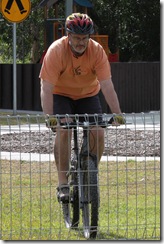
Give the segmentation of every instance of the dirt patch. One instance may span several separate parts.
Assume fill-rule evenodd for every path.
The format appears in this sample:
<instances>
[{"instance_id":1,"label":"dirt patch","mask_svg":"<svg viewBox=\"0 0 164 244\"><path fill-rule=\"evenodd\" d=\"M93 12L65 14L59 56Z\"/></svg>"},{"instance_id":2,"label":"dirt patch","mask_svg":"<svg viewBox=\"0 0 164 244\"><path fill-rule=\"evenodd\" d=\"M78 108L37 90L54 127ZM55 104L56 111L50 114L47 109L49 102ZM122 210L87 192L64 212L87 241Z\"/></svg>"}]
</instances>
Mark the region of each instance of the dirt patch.
<instances>
[{"instance_id":1,"label":"dirt patch","mask_svg":"<svg viewBox=\"0 0 164 244\"><path fill-rule=\"evenodd\" d=\"M160 131L149 130L143 131L145 130L140 130L134 131L129 129L109 130L111 129L105 131L105 146L104 155L116 156L160 156ZM49 132L45 131L38 132L30 131L31 132L14 133L10 133L1 135L0 148L1 151L15 152L28 153L33 153L52 154L53 152L54 142L55 136L50 130Z\"/></svg>"}]
</instances>

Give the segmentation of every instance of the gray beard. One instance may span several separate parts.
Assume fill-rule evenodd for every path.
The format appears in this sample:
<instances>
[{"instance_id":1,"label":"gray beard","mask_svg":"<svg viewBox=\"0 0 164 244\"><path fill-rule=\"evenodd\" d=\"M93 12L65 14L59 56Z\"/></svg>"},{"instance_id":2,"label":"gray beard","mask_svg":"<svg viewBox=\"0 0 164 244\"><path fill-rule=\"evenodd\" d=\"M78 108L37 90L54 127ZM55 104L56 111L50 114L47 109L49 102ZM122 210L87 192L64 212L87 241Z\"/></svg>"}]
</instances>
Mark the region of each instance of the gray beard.
<instances>
[{"instance_id":1,"label":"gray beard","mask_svg":"<svg viewBox=\"0 0 164 244\"><path fill-rule=\"evenodd\" d=\"M75 57L79 57L83 55L85 51L84 49L84 52L80 53L76 52L70 43L69 41L69 43L71 50Z\"/></svg>"}]
</instances>

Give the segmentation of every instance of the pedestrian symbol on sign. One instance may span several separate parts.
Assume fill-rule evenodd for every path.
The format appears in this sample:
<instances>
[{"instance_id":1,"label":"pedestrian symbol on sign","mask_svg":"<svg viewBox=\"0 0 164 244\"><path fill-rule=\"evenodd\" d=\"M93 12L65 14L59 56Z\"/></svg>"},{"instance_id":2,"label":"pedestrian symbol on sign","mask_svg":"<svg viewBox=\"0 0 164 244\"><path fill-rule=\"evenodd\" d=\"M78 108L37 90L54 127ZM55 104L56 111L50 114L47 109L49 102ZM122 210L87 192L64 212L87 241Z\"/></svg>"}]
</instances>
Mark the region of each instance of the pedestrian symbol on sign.
<instances>
[{"instance_id":1,"label":"pedestrian symbol on sign","mask_svg":"<svg viewBox=\"0 0 164 244\"><path fill-rule=\"evenodd\" d=\"M28 16L30 12L31 5L30 0L1 0L1 10L4 17L9 21L13 22L17 22L17 23L21 22L28 17Z\"/></svg>"},{"instance_id":2,"label":"pedestrian symbol on sign","mask_svg":"<svg viewBox=\"0 0 164 244\"><path fill-rule=\"evenodd\" d=\"M18 7L19 9L21 14L28 12L26 11L28 10L25 10L21 1L22 0L15 0ZM5 13L6 11L9 15L10 14L10 10L14 1L14 0L8 0L5 10Z\"/></svg>"}]
</instances>

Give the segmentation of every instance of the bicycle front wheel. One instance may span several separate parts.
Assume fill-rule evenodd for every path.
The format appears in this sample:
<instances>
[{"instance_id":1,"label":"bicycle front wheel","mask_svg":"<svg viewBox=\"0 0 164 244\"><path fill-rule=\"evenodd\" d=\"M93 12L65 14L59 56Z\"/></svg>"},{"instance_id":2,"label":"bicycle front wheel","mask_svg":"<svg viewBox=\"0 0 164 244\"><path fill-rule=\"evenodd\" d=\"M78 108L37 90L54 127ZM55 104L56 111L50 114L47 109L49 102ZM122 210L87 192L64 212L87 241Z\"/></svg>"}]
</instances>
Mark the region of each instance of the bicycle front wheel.
<instances>
[{"instance_id":1,"label":"bicycle front wheel","mask_svg":"<svg viewBox=\"0 0 164 244\"><path fill-rule=\"evenodd\" d=\"M77 172L73 172L71 176L73 181L73 185L70 185L70 196L69 203L62 203L63 214L66 227L69 228L76 228L78 227L79 219L79 198L78 183L78 179Z\"/></svg>"},{"instance_id":2,"label":"bicycle front wheel","mask_svg":"<svg viewBox=\"0 0 164 244\"><path fill-rule=\"evenodd\" d=\"M82 187L83 195L82 214L83 222L84 236L87 238L96 238L97 234L98 218L99 198L98 179L98 175L97 164L91 157L86 161L81 164L85 166L83 172L83 183Z\"/></svg>"}]
</instances>

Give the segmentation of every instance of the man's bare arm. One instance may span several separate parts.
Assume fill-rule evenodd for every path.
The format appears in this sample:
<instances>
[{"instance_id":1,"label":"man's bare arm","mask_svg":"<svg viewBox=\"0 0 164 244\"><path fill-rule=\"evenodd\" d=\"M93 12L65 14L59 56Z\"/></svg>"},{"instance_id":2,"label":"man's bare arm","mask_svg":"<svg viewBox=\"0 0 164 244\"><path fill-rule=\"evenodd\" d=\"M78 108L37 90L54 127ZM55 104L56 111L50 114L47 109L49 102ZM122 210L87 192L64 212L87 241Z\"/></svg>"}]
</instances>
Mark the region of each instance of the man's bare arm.
<instances>
[{"instance_id":1,"label":"man's bare arm","mask_svg":"<svg viewBox=\"0 0 164 244\"><path fill-rule=\"evenodd\" d=\"M101 90L109 107L110 107L112 113L121 114L121 111L117 95L115 90L114 87L112 80L111 79L109 80L105 80L100 82Z\"/></svg>"},{"instance_id":2,"label":"man's bare arm","mask_svg":"<svg viewBox=\"0 0 164 244\"><path fill-rule=\"evenodd\" d=\"M44 114L47 114L52 115L53 113L53 91L54 85L48 82L41 79L41 104Z\"/></svg>"}]
</instances>

